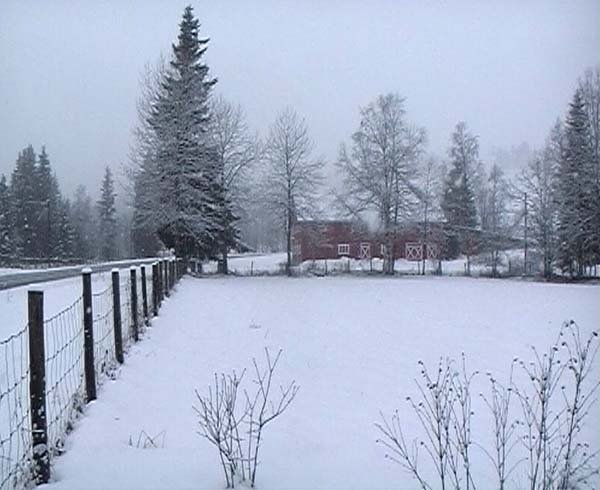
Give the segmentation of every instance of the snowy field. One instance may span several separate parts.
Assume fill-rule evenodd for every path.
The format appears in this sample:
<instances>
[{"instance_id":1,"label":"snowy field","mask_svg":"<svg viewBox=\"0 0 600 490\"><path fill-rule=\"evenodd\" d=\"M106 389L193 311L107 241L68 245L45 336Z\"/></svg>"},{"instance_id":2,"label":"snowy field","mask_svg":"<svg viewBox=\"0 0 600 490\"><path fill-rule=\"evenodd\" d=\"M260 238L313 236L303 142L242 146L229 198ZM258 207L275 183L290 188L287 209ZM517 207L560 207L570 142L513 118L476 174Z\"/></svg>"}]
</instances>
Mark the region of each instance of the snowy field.
<instances>
[{"instance_id":1,"label":"snowy field","mask_svg":"<svg viewBox=\"0 0 600 490\"><path fill-rule=\"evenodd\" d=\"M417 488L400 467L386 460L374 426L382 409L386 414L399 407L408 437L417 429L412 412L406 407L406 395L416 396L417 361L422 360L432 368L441 356L459 357L464 351L471 369L490 370L503 379L514 356L531 359L531 344L544 350L551 345L563 320L574 318L586 334L598 328L600 316L600 286L562 285L462 278L407 278L395 279L343 277L285 279L280 277L183 279L140 344L134 345L117 380L101 386L98 400L89 406L67 441L67 453L56 460L50 489L101 488L225 488L215 449L196 434L195 389L205 393L214 373L250 367L253 356L260 360L264 348L284 350L276 379L283 384L295 378L301 390L288 412L266 429L257 480L259 489L307 488ZM483 405L474 394L474 437L482 442L488 436ZM583 431L595 448L600 447L600 418L596 409ZM158 448L145 449L134 447L142 431L158 440ZM491 466L477 455L479 482L490 478ZM511 488L523 487L522 474L515 473ZM488 383L478 377L473 391L484 390ZM600 375L596 364L595 377Z\"/></svg>"}]
</instances>

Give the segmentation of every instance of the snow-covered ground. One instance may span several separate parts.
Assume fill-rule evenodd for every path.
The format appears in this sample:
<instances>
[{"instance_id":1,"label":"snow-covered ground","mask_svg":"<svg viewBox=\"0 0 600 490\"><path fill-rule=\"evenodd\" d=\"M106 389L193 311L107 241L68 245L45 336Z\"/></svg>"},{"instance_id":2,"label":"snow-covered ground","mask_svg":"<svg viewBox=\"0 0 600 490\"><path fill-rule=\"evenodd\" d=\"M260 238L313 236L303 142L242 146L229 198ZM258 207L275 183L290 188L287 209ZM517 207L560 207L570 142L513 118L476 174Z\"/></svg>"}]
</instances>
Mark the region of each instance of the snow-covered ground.
<instances>
[{"instance_id":1,"label":"snow-covered ground","mask_svg":"<svg viewBox=\"0 0 600 490\"><path fill-rule=\"evenodd\" d=\"M574 318L586 334L597 328L600 317L600 286L562 285L480 279L420 277L391 280L376 277L228 278L186 278L182 280L143 340L132 348L116 382L106 382L67 441L67 452L55 461L50 489L99 488L225 488L215 449L196 434L195 389L205 393L214 373L250 367L253 356L260 360L264 348L284 350L276 380L282 383L295 379L301 390L287 412L266 429L257 480L258 488L416 488L415 483L396 465L386 460L374 425L381 409L387 413L398 407L409 438L418 425L406 405L405 396L418 394L414 383L420 359L432 368L441 356L459 357L464 351L471 369L490 370L504 378L514 356L531 359L531 344L545 350L552 343L563 320ZM474 393L474 437L481 441L489 435L483 403ZM583 431L595 448L600 447L600 420L595 409ZM151 437L161 434L159 448L145 449L134 447L142 431ZM484 489L492 468L479 454L477 476ZM476 379L475 392L488 386L482 377ZM598 364L593 374L600 376Z\"/></svg>"}]
</instances>

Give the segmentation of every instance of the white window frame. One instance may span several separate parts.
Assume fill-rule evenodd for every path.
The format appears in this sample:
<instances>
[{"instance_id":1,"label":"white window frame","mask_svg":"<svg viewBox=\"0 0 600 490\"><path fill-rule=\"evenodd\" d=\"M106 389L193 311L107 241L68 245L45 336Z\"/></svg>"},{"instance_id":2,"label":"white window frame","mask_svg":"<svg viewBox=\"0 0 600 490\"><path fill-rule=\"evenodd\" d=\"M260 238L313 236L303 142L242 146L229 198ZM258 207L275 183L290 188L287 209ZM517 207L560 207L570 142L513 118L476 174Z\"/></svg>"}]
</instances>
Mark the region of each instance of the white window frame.
<instances>
[{"instance_id":1,"label":"white window frame","mask_svg":"<svg viewBox=\"0 0 600 490\"><path fill-rule=\"evenodd\" d=\"M349 256L350 254L350 245L347 243L338 243L337 248L338 246L338 256L345 256L343 255Z\"/></svg>"}]
</instances>

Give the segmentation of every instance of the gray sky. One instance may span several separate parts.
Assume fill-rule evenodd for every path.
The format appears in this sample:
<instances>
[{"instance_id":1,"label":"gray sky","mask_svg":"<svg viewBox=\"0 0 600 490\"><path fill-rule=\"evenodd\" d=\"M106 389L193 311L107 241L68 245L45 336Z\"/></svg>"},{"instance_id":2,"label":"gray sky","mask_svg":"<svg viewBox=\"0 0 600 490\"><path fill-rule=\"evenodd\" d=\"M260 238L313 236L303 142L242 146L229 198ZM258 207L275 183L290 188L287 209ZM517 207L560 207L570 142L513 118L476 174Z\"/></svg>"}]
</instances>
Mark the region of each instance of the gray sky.
<instances>
[{"instance_id":1,"label":"gray sky","mask_svg":"<svg viewBox=\"0 0 600 490\"><path fill-rule=\"evenodd\" d=\"M428 129L430 152L444 154L452 127L461 119L480 137L483 157L489 156L494 146L509 148L526 141L533 147L541 145L555 118L563 114L579 77L585 68L600 63L600 1L429 2L417 1L328 1L232 1L191 2L202 24L201 34L212 38L206 58L213 75L219 77L218 92L244 106L251 127L263 133L281 108L289 104L307 119L319 155L333 161L340 142L347 140L358 124L358 108L382 93L393 91L406 97L409 120ZM135 114L139 75L145 63L155 61L161 52L168 56L186 1L41 1L35 2L0 0L0 173L11 173L19 150L31 142L38 151L44 143L64 189L70 193L78 183L85 183L95 194L105 164L117 169L125 161Z\"/></svg>"}]
</instances>

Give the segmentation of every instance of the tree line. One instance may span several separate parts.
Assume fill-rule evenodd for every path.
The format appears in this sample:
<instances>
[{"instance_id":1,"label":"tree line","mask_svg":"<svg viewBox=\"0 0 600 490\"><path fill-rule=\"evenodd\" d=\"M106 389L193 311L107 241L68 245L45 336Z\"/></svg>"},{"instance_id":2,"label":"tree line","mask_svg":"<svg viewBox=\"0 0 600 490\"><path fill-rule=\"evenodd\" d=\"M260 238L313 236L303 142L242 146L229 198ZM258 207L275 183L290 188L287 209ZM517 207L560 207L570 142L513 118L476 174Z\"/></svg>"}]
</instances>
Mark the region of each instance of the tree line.
<instances>
[{"instance_id":1,"label":"tree line","mask_svg":"<svg viewBox=\"0 0 600 490\"><path fill-rule=\"evenodd\" d=\"M96 210L84 190L79 190L73 202L62 197L44 149L38 157L29 147L20 154L11 181L0 184L0 254L38 257L59 256L89 258L125 255L152 256L167 247L183 257L219 258L222 271L226 272L229 250L286 251L288 273L292 263L292 226L297 219L342 216L370 223L385 239L384 272L394 273L394 242L401 224L418 224L424 244L429 240L434 222L444 226L443 259L466 255L469 273L472 255L484 255L496 275L505 249L524 248L523 272L533 272L539 263L542 274L550 276L558 271L575 276L587 275L600 261L600 160L599 156L600 68L590 69L581 78L564 118L555 122L544 145L516 178L508 178L500 164L488 165L480 156L478 136L463 122L458 122L451 134L446 156L440 159L427 152L427 130L410 123L402 96L394 93L381 95L360 110L358 127L340 147L334 178L324 184L325 161L315 156L307 122L290 107L281 110L263 138L249 129L243 109L214 92L217 83L204 59L210 41L200 35L200 23L189 6L183 12L178 36L168 59L147 66L140 87L137 118L131 150L124 170L131 215L115 211L112 176L107 174ZM47 236L43 244L34 237Z\"/></svg>"},{"instance_id":2,"label":"tree line","mask_svg":"<svg viewBox=\"0 0 600 490\"><path fill-rule=\"evenodd\" d=\"M17 265L30 261L49 263L84 262L96 259L109 260L125 255L122 251L124 240L120 235L115 204L116 195L111 171L107 166L100 188L100 198L94 203L83 185L78 187L72 200L66 197L61 190L45 147L37 154L32 146L27 146L19 154L9 180L5 175L0 176L0 264Z\"/></svg>"}]
</instances>

